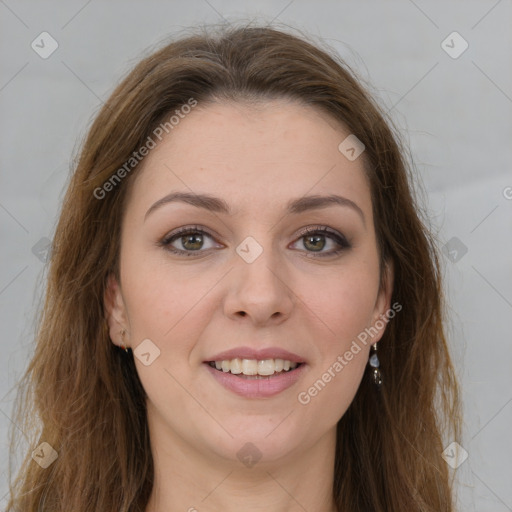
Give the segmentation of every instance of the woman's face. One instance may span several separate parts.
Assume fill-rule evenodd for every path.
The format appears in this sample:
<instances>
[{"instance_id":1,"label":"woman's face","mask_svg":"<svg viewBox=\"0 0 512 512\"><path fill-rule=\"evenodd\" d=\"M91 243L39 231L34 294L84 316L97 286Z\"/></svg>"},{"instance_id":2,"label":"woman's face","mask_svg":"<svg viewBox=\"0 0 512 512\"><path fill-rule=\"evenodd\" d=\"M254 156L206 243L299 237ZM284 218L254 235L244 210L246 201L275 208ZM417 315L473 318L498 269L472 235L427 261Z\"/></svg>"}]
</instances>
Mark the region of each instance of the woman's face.
<instances>
[{"instance_id":1,"label":"woman's face","mask_svg":"<svg viewBox=\"0 0 512 512\"><path fill-rule=\"evenodd\" d=\"M360 335L377 322L389 307L391 286L380 290L379 260L369 186L364 175L362 157L351 161L337 147L350 134L316 109L277 99L260 105L219 103L196 107L148 154L130 192L121 230L120 284L111 278L106 299L112 338L119 345L119 331L126 328L125 343L133 348L137 371L146 393L152 442L168 453L179 446L183 453L200 453L214 460L261 458L259 463L293 459L320 442L334 443L335 426L354 398L367 364L370 344L380 340L384 327L362 344Z\"/></svg>"}]
</instances>

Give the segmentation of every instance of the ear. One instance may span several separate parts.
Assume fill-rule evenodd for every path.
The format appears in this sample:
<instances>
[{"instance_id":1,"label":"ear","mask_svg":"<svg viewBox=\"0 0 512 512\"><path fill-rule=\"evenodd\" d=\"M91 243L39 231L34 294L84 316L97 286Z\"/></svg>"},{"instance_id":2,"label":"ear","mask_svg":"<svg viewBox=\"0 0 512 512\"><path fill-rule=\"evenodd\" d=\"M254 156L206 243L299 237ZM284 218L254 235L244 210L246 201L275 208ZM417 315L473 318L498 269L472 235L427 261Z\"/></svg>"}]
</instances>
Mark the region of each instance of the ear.
<instances>
[{"instance_id":1,"label":"ear","mask_svg":"<svg viewBox=\"0 0 512 512\"><path fill-rule=\"evenodd\" d=\"M105 314L109 328L109 334L113 343L120 346L127 345L128 333L128 322L126 310L119 283L113 273L108 274L104 295L104 304ZM123 331L127 332L125 336L121 334Z\"/></svg>"},{"instance_id":2,"label":"ear","mask_svg":"<svg viewBox=\"0 0 512 512\"><path fill-rule=\"evenodd\" d=\"M377 332L371 339L371 343L373 344L379 341L385 332L386 326L390 318L390 310L395 314L391 309L391 300L393 291L394 279L394 266L392 261L386 261L383 267L379 292L378 293L372 318L372 325Z\"/></svg>"}]
</instances>

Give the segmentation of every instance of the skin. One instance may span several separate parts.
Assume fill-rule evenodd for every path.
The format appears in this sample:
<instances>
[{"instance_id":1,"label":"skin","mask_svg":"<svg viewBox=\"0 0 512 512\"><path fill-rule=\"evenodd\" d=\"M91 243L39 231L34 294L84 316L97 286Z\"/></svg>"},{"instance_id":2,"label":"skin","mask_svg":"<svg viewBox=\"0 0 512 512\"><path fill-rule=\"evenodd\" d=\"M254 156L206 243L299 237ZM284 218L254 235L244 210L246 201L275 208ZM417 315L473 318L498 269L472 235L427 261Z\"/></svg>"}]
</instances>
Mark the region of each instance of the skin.
<instances>
[{"instance_id":1,"label":"skin","mask_svg":"<svg viewBox=\"0 0 512 512\"><path fill-rule=\"evenodd\" d=\"M120 262L120 283L111 275L105 296L111 338L117 346L123 343L119 332L125 328L124 343L134 349L146 338L159 348L161 354L147 367L135 356L136 369L148 396L147 413L155 471L155 484L146 512L183 511L331 511L336 425L353 399L366 369L371 344L381 339L385 325L306 406L298 402L298 394L309 389L366 328L371 327L391 307L392 271L387 269L386 285L379 289L380 271L370 192L363 168L363 157L350 162L337 148L349 133L325 114L292 101L276 100L258 104L216 103L195 107L147 157L133 184L123 219ZM216 353L243 345L258 348L277 346L299 354L307 363L300 381L278 395L263 399L241 397L219 385L202 363ZM157 243L177 227L197 225L209 229L214 236L203 235L203 245L189 257L174 254ZM225 199L235 214L214 213L182 202L167 203L145 216L152 204L173 191L205 193ZM303 227L324 225L344 235L351 245L337 255L322 257L300 232ZM364 220L354 208L336 205L295 214L284 213L287 201L307 195L326 195L335 193L351 200L362 210ZM238 255L235 248L250 235L264 248L262 254L250 264ZM253 467L243 466L236 454L249 441L263 456ZM339 246L327 235L319 251L325 255ZM172 240L173 247L187 251L186 236Z\"/></svg>"}]
</instances>

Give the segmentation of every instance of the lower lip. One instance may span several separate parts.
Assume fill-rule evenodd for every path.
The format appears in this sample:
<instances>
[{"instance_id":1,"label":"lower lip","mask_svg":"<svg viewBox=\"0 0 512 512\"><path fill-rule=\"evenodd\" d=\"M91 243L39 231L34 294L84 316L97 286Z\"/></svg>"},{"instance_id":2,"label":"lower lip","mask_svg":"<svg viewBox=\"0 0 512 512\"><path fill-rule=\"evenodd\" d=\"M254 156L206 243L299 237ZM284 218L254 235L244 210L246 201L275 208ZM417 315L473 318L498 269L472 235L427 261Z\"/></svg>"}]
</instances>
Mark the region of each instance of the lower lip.
<instances>
[{"instance_id":1,"label":"lower lip","mask_svg":"<svg viewBox=\"0 0 512 512\"><path fill-rule=\"evenodd\" d=\"M248 379L226 372L220 371L212 367L208 363L204 363L207 369L211 374L222 386L238 395L248 398L267 398L278 394L294 385L302 375L305 369L306 365L303 363L292 371L284 372L277 375L255 379Z\"/></svg>"}]
</instances>

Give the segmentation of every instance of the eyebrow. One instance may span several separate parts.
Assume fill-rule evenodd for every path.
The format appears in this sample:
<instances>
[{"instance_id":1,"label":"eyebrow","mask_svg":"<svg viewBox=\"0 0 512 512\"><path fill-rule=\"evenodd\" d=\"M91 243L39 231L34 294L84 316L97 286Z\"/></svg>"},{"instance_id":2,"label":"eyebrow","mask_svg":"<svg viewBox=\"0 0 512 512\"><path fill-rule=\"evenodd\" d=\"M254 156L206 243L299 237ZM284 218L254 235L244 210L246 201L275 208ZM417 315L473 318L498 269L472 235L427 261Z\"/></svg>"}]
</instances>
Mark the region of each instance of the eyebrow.
<instances>
[{"instance_id":1,"label":"eyebrow","mask_svg":"<svg viewBox=\"0 0 512 512\"><path fill-rule=\"evenodd\" d=\"M175 202L181 202L216 213L220 213L229 215L233 215L231 208L223 199L206 194L199 194L184 192L172 192L154 203L147 211L145 215L144 220L154 211L164 205ZM361 218L364 225L366 225L363 211L356 203L349 199L335 194L325 196L313 195L290 200L287 204L286 211L289 214L298 214L307 211L321 209L335 205L352 208Z\"/></svg>"}]
</instances>

